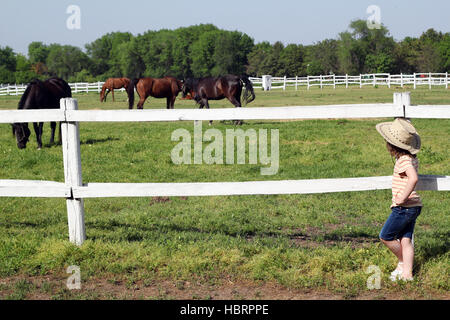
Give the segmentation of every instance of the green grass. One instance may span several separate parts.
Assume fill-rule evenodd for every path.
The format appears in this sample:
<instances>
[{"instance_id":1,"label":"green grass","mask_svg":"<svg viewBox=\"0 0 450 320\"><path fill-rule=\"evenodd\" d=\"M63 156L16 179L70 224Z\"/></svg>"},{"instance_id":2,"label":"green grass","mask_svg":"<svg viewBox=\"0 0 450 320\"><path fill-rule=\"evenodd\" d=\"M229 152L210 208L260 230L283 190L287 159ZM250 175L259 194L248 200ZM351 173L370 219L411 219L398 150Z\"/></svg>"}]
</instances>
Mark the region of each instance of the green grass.
<instances>
[{"instance_id":1,"label":"green grass","mask_svg":"<svg viewBox=\"0 0 450 320\"><path fill-rule=\"evenodd\" d=\"M87 241L80 248L69 243L65 199L0 198L0 277L42 275L66 278L65 270L70 265L79 265L84 279L127 279L131 284L138 280L159 279L186 281L194 278L203 283L218 284L224 279L276 282L288 288L326 289L350 298L366 292L367 266L378 265L383 273L382 287L389 292L409 290L428 297L449 290L449 213L450 201L449 192L420 191L425 207L416 224L416 247L415 282L405 287L390 283L387 278L395 263L393 255L377 241L378 234L389 213L390 190L364 192L306 195L192 197L172 197L168 199L128 198L85 199ZM280 168L275 176L260 176L260 165L173 165L169 153L177 143L170 140L173 129L184 128L193 133L193 122L163 123L80 123L83 182L156 182L235 181L335 178L391 175L393 165L382 140L374 128L376 123L390 119L282 121L247 121L242 129L278 129L280 136ZM48 145L37 151L33 132L26 150L18 150L9 125L0 125L0 179L64 180L61 147ZM400 89L372 88L339 89L257 92L256 100L246 107L391 102L393 93ZM418 119L413 122L422 138L423 149L419 155L421 174L450 175L449 148L450 120ZM412 104L450 104L450 96L445 89L411 89ZM117 93L115 103L100 104L97 94L76 94L80 109L127 109L125 94ZM34 289L28 282L21 282L10 288L13 293L3 297L21 299ZM16 109L19 97L0 97L0 109ZM149 98L143 108L165 108L165 100ZM214 121L213 126L222 132L235 126L230 123ZM194 108L194 102L177 100L174 108ZM227 101L213 101L211 107L232 107ZM75 298L64 291L56 293L55 298ZM45 123L43 143L49 140L49 125ZM204 131L209 128L204 121Z\"/></svg>"}]
</instances>

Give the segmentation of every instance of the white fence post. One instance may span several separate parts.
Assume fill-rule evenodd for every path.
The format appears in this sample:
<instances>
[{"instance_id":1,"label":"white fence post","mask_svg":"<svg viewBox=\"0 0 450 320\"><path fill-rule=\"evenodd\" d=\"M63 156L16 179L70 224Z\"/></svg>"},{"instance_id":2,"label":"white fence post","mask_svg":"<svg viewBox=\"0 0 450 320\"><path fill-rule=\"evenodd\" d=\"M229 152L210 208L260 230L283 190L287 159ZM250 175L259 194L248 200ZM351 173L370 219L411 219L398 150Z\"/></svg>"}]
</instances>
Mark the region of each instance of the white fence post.
<instances>
[{"instance_id":1,"label":"white fence post","mask_svg":"<svg viewBox=\"0 0 450 320\"><path fill-rule=\"evenodd\" d=\"M286 89L286 84L287 78L285 74L284 78L283 87L283 91L287 90Z\"/></svg>"},{"instance_id":2,"label":"white fence post","mask_svg":"<svg viewBox=\"0 0 450 320\"><path fill-rule=\"evenodd\" d=\"M271 81L272 76L270 75L263 75L262 78L262 86L264 91L269 91L271 90L271 86L272 80Z\"/></svg>"},{"instance_id":3,"label":"white fence post","mask_svg":"<svg viewBox=\"0 0 450 320\"><path fill-rule=\"evenodd\" d=\"M308 74L307 79L307 87L308 91L310 88L310 79L309 81L310 76Z\"/></svg>"},{"instance_id":4,"label":"white fence post","mask_svg":"<svg viewBox=\"0 0 450 320\"><path fill-rule=\"evenodd\" d=\"M417 82L416 77L416 73L414 73L413 76L414 77L413 81L414 85L414 89L416 89L417 84L416 80Z\"/></svg>"},{"instance_id":5,"label":"white fence post","mask_svg":"<svg viewBox=\"0 0 450 320\"><path fill-rule=\"evenodd\" d=\"M295 89L297 92L298 88L298 76L296 76L295 83Z\"/></svg>"},{"instance_id":6,"label":"white fence post","mask_svg":"<svg viewBox=\"0 0 450 320\"><path fill-rule=\"evenodd\" d=\"M348 88L348 74L345 75L345 80L346 88Z\"/></svg>"},{"instance_id":7,"label":"white fence post","mask_svg":"<svg viewBox=\"0 0 450 320\"><path fill-rule=\"evenodd\" d=\"M403 113L404 117L406 113L406 108L408 108L411 104L410 92L396 92L398 93L394 93L393 100L393 104L396 105L401 106L403 109Z\"/></svg>"},{"instance_id":8,"label":"white fence post","mask_svg":"<svg viewBox=\"0 0 450 320\"><path fill-rule=\"evenodd\" d=\"M448 89L448 72L446 72L446 77L445 80L446 78L445 82L446 84L446 89Z\"/></svg>"},{"instance_id":9,"label":"white fence post","mask_svg":"<svg viewBox=\"0 0 450 320\"><path fill-rule=\"evenodd\" d=\"M429 90L431 90L432 86L432 81L431 83L432 76L430 72L429 75L429 79L428 77L429 83Z\"/></svg>"},{"instance_id":10,"label":"white fence post","mask_svg":"<svg viewBox=\"0 0 450 320\"><path fill-rule=\"evenodd\" d=\"M80 147L79 126L78 122L64 122L61 124L62 146L63 151L64 173L66 186L71 187L78 187L82 186L81 156ZM84 219L84 204L83 199L76 199L72 197L66 199L68 218L69 240L77 245L81 245L86 238ZM66 98L60 100L60 106L62 110L77 110L78 108L77 99Z\"/></svg>"}]
</instances>

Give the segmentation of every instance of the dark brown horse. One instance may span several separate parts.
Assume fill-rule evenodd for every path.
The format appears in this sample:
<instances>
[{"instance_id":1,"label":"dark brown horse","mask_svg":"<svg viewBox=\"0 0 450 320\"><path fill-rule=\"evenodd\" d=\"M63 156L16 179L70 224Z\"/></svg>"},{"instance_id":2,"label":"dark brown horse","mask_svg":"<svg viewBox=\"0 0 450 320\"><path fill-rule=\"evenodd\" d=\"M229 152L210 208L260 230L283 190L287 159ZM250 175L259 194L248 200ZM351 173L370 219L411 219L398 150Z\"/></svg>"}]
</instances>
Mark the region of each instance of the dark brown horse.
<instances>
[{"instance_id":1,"label":"dark brown horse","mask_svg":"<svg viewBox=\"0 0 450 320\"><path fill-rule=\"evenodd\" d=\"M126 78L108 78L103 85L102 88L100 95L100 102L106 101L107 96L109 92L112 92L112 96L113 102L115 102L114 95L114 89L119 89L124 88L128 93L128 88L130 83L130 79Z\"/></svg>"},{"instance_id":2,"label":"dark brown horse","mask_svg":"<svg viewBox=\"0 0 450 320\"><path fill-rule=\"evenodd\" d=\"M30 82L20 100L18 105L18 109L60 109L60 99L63 98L71 97L71 89L67 82L59 78L51 78L45 81L35 80ZM15 135L18 148L22 149L25 148L30 136L31 132L28 127L28 123L14 123L12 126L13 135ZM42 147L42 142L43 122L38 123L33 123L37 141L38 147L40 150ZM51 134L50 143L54 143L54 138L56 126L56 122L51 122ZM59 137L61 142L61 130Z\"/></svg>"},{"instance_id":3,"label":"dark brown horse","mask_svg":"<svg viewBox=\"0 0 450 320\"><path fill-rule=\"evenodd\" d=\"M215 77L210 77L193 79L191 78L186 80L183 85L182 92L183 99L189 94L199 104L201 108L205 107L209 109L209 105L208 100L220 100L226 98L236 107L241 107L241 95L243 86L245 85L245 89L243 99L246 104L251 102L255 99L255 95L252 84L246 75L236 76L238 75L225 75L227 76ZM238 123L242 123L242 121L238 121Z\"/></svg>"},{"instance_id":4,"label":"dark brown horse","mask_svg":"<svg viewBox=\"0 0 450 320\"><path fill-rule=\"evenodd\" d=\"M155 78L145 77L147 78L134 79L131 83L128 89L129 103L129 109L133 109L134 99L134 89L135 87L140 99L137 105L137 109L143 109L144 101L150 96L157 98L167 98L167 109L173 109L175 100L179 92L181 91L183 83L179 80L171 76L167 76L163 78Z\"/></svg>"}]
</instances>

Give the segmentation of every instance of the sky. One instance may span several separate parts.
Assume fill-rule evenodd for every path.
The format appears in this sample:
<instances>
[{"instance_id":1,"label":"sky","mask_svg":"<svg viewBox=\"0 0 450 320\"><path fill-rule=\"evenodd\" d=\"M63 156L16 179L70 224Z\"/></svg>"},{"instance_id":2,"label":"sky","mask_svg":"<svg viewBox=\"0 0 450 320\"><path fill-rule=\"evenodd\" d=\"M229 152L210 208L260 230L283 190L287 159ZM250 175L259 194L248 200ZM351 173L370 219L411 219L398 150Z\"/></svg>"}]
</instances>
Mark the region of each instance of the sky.
<instances>
[{"instance_id":1,"label":"sky","mask_svg":"<svg viewBox=\"0 0 450 320\"><path fill-rule=\"evenodd\" d=\"M355 19L367 19L372 15L366 11L369 6L376 5L380 10L381 23L388 28L395 40L401 40L408 36L417 37L430 28L444 32L450 32L450 0L444 0L319 0L292 0L228 0L224 1L210 0L127 0L123 1L87 0L49 0L31 1L3 1L0 10L0 47L10 46L17 53L27 54L29 42L40 41L46 44L54 43L75 45L83 49L85 45L110 32L120 31L141 34L148 30L172 29L200 24L211 23L222 29L244 32L254 39L255 43L266 41L273 43L277 41L307 45L327 39L336 39L340 32L348 30L349 23ZM66 13L70 5L76 5L80 8L79 28L68 29L67 20L74 22L72 12Z\"/></svg>"}]
</instances>

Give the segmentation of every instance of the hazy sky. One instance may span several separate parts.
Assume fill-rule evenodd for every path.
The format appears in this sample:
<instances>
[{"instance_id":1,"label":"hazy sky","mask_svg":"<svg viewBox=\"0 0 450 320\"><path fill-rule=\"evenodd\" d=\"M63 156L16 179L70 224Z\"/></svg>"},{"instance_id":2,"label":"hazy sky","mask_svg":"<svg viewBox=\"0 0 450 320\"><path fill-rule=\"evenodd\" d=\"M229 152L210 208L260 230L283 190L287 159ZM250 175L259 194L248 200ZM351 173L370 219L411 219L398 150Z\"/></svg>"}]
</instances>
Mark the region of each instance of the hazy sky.
<instances>
[{"instance_id":1,"label":"hazy sky","mask_svg":"<svg viewBox=\"0 0 450 320\"><path fill-rule=\"evenodd\" d=\"M381 11L381 22L388 28L395 39L400 40L407 36L418 36L429 28L444 32L450 32L450 0L444 0L336 0L308 1L266 0L227 0L223 1L209 0L135 0L115 1L93 0L42 0L38 1L2 1L0 16L0 47L10 46L17 52L26 54L28 45L31 41L41 41L47 44L53 43L70 44L84 49L84 45L109 32L118 31L128 31L136 35L149 30L170 29L204 23L211 23L222 29L243 31L253 38L256 43L264 41L274 42L310 44L329 38L336 38L340 32L347 30L350 21L358 18L366 20L369 16L365 10L371 5L378 5ZM81 28L73 30L66 28L66 22L70 15L65 12L69 5L78 5L81 11Z\"/></svg>"}]
</instances>

